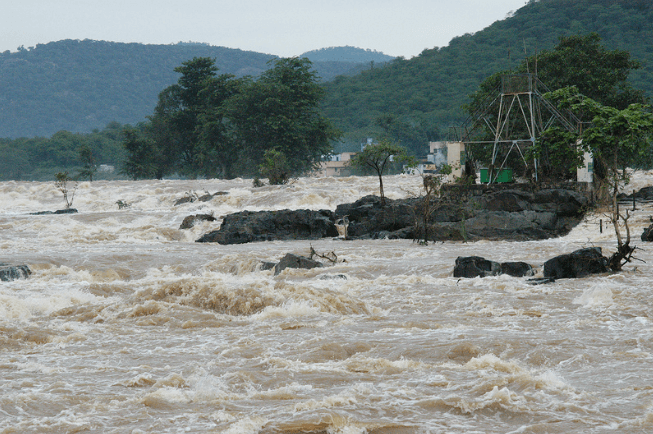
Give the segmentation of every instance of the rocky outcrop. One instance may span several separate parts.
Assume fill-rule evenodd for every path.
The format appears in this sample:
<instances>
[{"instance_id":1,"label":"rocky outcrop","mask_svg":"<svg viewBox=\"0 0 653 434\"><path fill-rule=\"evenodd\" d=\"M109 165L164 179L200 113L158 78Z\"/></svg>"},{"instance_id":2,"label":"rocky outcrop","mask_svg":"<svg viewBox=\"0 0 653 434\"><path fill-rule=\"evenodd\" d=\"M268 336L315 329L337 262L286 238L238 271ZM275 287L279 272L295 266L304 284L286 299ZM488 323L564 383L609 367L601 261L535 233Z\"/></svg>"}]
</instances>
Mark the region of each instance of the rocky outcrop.
<instances>
[{"instance_id":1,"label":"rocky outcrop","mask_svg":"<svg viewBox=\"0 0 653 434\"><path fill-rule=\"evenodd\" d=\"M275 276L281 273L285 268L307 269L318 268L323 267L323 264L319 262L306 257L288 253L275 265L274 270L274 274Z\"/></svg>"},{"instance_id":2,"label":"rocky outcrop","mask_svg":"<svg viewBox=\"0 0 653 434\"><path fill-rule=\"evenodd\" d=\"M12 265L5 263L0 263L0 281L11 281L19 279L26 279L31 275L31 271L27 265Z\"/></svg>"},{"instance_id":3,"label":"rocky outcrop","mask_svg":"<svg viewBox=\"0 0 653 434\"><path fill-rule=\"evenodd\" d=\"M619 195L619 201L630 201L634 199L641 201L653 201L653 186L648 186L639 190L628 195L622 194Z\"/></svg>"},{"instance_id":4,"label":"rocky outcrop","mask_svg":"<svg viewBox=\"0 0 653 434\"><path fill-rule=\"evenodd\" d=\"M434 204L429 221L429 239L433 241L488 239L524 240L543 239L564 235L579 223L589 202L585 196L573 190L559 189L549 189L534 191L519 189L503 189L495 190L486 186L478 186L472 190L464 192L452 191L445 195ZM351 204L339 205L335 212L336 218L341 218L346 215L349 220L348 237L353 239L360 238L410 238L414 237L415 210L420 204L421 198L414 198L398 200L388 200L385 207L381 206L380 199L374 196L367 196Z\"/></svg>"},{"instance_id":5,"label":"rocky outcrop","mask_svg":"<svg viewBox=\"0 0 653 434\"><path fill-rule=\"evenodd\" d=\"M568 233L582 218L589 201L584 195L573 190L559 189L532 190L523 187L510 189L478 185L468 188L463 193L453 190L445 194L434 203L428 214L428 241L495 239L512 240L528 240L552 238ZM299 239L313 239L339 236L334 222L347 218L348 223L347 230L347 239L405 239L418 238L416 224L424 224L418 211L424 198L412 198L396 200L386 199L385 206L377 196L366 196L353 203L338 205L335 211L284 210L278 211L242 212L226 216L219 230L204 235L197 242L217 242L223 244L235 244L256 241Z\"/></svg>"},{"instance_id":6,"label":"rocky outcrop","mask_svg":"<svg viewBox=\"0 0 653 434\"><path fill-rule=\"evenodd\" d=\"M263 211L255 212L245 211L225 216L219 230L213 231L202 236L196 242L216 242L222 244L239 244L258 241L287 240L301 239L306 240L312 240L327 237L338 237L338 232L334 222L333 212L326 210L315 211L311 210L281 210L279 211Z\"/></svg>"},{"instance_id":7,"label":"rocky outcrop","mask_svg":"<svg viewBox=\"0 0 653 434\"><path fill-rule=\"evenodd\" d=\"M597 274L609 272L608 259L602 255L602 251L600 247L591 247L578 250L571 253L558 256L546 261L543 266L543 272L544 278L554 279L587 277L592 274Z\"/></svg>"},{"instance_id":8,"label":"rocky outcrop","mask_svg":"<svg viewBox=\"0 0 653 434\"><path fill-rule=\"evenodd\" d=\"M458 257L455 262L454 271L454 277L461 277L468 278L494 276L504 274L516 277L533 276L534 270L532 266L523 262L510 262L500 263L488 260L484 258L476 256L470 257Z\"/></svg>"},{"instance_id":9,"label":"rocky outcrop","mask_svg":"<svg viewBox=\"0 0 653 434\"><path fill-rule=\"evenodd\" d=\"M366 196L353 203L338 205L335 212L336 219L340 219L347 215L349 223L347 233L348 238L379 238L379 233L382 232L388 234L408 228L414 225L413 209L417 199L390 200L386 198L386 205L383 206L380 198L376 196Z\"/></svg>"}]
</instances>

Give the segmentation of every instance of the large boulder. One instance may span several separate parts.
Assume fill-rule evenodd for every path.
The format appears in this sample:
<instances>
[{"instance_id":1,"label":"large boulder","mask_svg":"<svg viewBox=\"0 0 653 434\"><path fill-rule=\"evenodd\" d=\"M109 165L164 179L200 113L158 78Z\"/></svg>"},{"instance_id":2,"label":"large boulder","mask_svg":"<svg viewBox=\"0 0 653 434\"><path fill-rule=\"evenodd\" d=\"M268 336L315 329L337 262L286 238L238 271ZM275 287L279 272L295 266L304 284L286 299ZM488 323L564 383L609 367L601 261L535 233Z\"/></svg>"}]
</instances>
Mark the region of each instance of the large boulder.
<instances>
[{"instance_id":1,"label":"large boulder","mask_svg":"<svg viewBox=\"0 0 653 434\"><path fill-rule=\"evenodd\" d=\"M533 276L534 270L532 266L523 262L508 262L502 263L491 261L481 257L475 256L470 257L458 257L455 262L454 271L454 277L463 277L468 278L494 276L502 274L506 274L516 277Z\"/></svg>"},{"instance_id":2,"label":"large boulder","mask_svg":"<svg viewBox=\"0 0 653 434\"><path fill-rule=\"evenodd\" d=\"M546 261L543 266L543 274L545 278L555 279L566 278L576 278L585 277L592 274L598 274L610 271L608 266L609 260L602 255L602 251L600 247L591 247L578 250L571 253L558 256Z\"/></svg>"},{"instance_id":3,"label":"large boulder","mask_svg":"<svg viewBox=\"0 0 653 434\"><path fill-rule=\"evenodd\" d=\"M16 266L5 263L0 263L0 281L11 281L19 279L26 279L31 275L31 271L27 265L16 265Z\"/></svg>"},{"instance_id":4,"label":"large boulder","mask_svg":"<svg viewBox=\"0 0 653 434\"><path fill-rule=\"evenodd\" d=\"M362 198L353 203L338 205L334 214L336 219L340 219L347 216L349 222L347 233L347 238L385 238L385 234L392 233L413 226L414 222L414 209L415 199L392 200L386 198L385 205L383 205L380 197L370 195Z\"/></svg>"},{"instance_id":5,"label":"large boulder","mask_svg":"<svg viewBox=\"0 0 653 434\"><path fill-rule=\"evenodd\" d=\"M213 231L202 236L196 242L216 242L222 244L239 244L260 241L285 240L293 240L297 239L308 240L318 239L326 237L338 237L338 232L334 222L333 213L328 210L315 211L311 210L281 210L277 211L261 211L255 212L245 211L225 216L219 230Z\"/></svg>"},{"instance_id":6,"label":"large boulder","mask_svg":"<svg viewBox=\"0 0 653 434\"><path fill-rule=\"evenodd\" d=\"M314 268L323 267L323 264L317 261L301 256L289 253L288 253L275 265L274 270L274 275L280 274L283 270L287 268L310 269Z\"/></svg>"}]
</instances>

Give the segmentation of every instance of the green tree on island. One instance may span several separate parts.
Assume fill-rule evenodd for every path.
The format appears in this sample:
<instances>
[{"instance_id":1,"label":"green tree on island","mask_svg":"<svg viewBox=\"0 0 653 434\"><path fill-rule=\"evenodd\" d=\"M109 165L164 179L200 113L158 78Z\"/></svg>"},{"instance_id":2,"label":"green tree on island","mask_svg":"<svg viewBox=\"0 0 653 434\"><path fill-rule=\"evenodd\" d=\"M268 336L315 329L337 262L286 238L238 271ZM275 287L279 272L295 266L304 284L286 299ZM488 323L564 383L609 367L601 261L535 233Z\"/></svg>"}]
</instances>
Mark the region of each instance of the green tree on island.
<instances>
[{"instance_id":1,"label":"green tree on island","mask_svg":"<svg viewBox=\"0 0 653 434\"><path fill-rule=\"evenodd\" d=\"M408 155L407 150L403 147L383 139L380 143L367 145L363 151L353 156L349 163L350 166L361 170L375 173L378 177L381 202L382 206L386 204L383 183L383 175L386 170L393 163L410 166L414 166L416 162L413 156Z\"/></svg>"}]
</instances>

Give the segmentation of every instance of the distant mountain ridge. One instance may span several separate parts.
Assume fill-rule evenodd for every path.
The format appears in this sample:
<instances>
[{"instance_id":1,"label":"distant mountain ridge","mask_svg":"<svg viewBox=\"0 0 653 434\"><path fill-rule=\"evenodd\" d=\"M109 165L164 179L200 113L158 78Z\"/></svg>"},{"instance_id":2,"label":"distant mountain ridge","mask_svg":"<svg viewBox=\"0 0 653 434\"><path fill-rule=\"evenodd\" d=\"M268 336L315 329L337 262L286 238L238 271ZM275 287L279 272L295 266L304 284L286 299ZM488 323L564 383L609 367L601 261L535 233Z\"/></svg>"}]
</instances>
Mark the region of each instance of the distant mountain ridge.
<instances>
[{"instance_id":1,"label":"distant mountain ridge","mask_svg":"<svg viewBox=\"0 0 653 434\"><path fill-rule=\"evenodd\" d=\"M484 79L494 73L516 67L524 57L555 46L559 37L598 32L607 48L626 50L643 63L643 68L632 73L629 82L653 98L653 4L652 0L530 0L527 4L505 18L475 33L462 35L451 40L448 46L431 48L408 60L400 57L383 63L366 59L363 63L329 60L314 62L315 69L324 82L326 97L322 105L327 116L344 132L347 144L357 147L362 138L377 136L386 130L391 131L402 144L414 143L417 148L429 141L445 137L449 127L461 124L466 117L461 107ZM85 132L102 128L112 121L133 124L144 120L152 113L159 92L177 80L178 75L172 70L183 62L197 56L214 57L221 73L256 76L269 67L268 62L277 56L194 43L170 45L124 44L100 41L80 41L66 40L37 46L14 53L0 53L0 137L48 136L57 131ZM331 47L304 53L309 59L346 59L349 51L369 55L377 52L349 47Z\"/></svg>"},{"instance_id":2,"label":"distant mountain ridge","mask_svg":"<svg viewBox=\"0 0 653 434\"><path fill-rule=\"evenodd\" d=\"M247 75L256 77L271 66L268 61L279 58L273 55L209 45L204 43L184 42L168 45L156 45L86 40L61 40L28 48L20 47L18 51L0 53L0 137L12 138L21 137L49 136L58 131L85 132L103 128L109 123L115 121L124 124L134 124L145 120L153 111L159 92L177 81L179 75L173 70L184 61L197 57L215 57L219 74L226 73L241 77ZM338 75L357 73L370 66L367 57L360 62L336 61L314 62L314 68L322 80L329 80Z\"/></svg>"},{"instance_id":3,"label":"distant mountain ridge","mask_svg":"<svg viewBox=\"0 0 653 434\"><path fill-rule=\"evenodd\" d=\"M306 52L299 56L307 58L313 62L328 62L335 61L355 63L365 63L376 62L381 63L390 61L395 58L378 51L369 49L365 49L349 46L342 47L330 47Z\"/></svg>"}]
</instances>

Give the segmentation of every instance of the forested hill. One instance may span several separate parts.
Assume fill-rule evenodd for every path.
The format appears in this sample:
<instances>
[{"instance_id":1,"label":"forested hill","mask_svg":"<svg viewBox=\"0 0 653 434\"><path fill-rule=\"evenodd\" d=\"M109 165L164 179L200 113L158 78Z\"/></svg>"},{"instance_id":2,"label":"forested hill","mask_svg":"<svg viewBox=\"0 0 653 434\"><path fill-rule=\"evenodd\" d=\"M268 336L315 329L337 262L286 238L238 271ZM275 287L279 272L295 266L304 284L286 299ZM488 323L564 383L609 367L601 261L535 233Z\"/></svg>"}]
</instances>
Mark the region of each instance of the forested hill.
<instances>
[{"instance_id":1,"label":"forested hill","mask_svg":"<svg viewBox=\"0 0 653 434\"><path fill-rule=\"evenodd\" d=\"M131 124L142 121L153 112L159 92L176 81L180 77L173 69L194 57L214 57L220 73L257 76L270 66L267 62L277 56L208 45L200 43L181 43L170 45L152 45L86 40L64 40L20 49L16 52L0 52L0 138L49 136L58 131L85 132L103 128L112 121ZM331 79L337 75L358 72L370 63L363 58L359 64L342 61L316 62L314 68L323 79Z\"/></svg>"},{"instance_id":2,"label":"forested hill","mask_svg":"<svg viewBox=\"0 0 653 434\"><path fill-rule=\"evenodd\" d=\"M465 118L461 106L484 79L493 73L515 67L524 57L555 46L559 37L598 32L607 48L627 50L645 66L631 75L631 83L653 97L653 0L532 0L512 15L474 34L467 34L453 39L447 47L427 49L418 56L409 60L398 58L387 63L372 62L320 61L313 65L323 79L328 80L339 74L358 74L351 76L340 76L326 83L327 97L323 104L326 113L345 134L346 144L354 148L363 137L377 136L384 130L418 153L427 141L445 136L449 125L459 125ZM152 114L159 92L177 80L179 75L172 70L183 62L199 56L215 58L221 73L256 76L269 67L267 62L276 56L193 43L166 45L128 44L85 40L66 40L0 54L0 137L22 137L49 136L60 130L86 132L103 128L110 122L136 124ZM332 49L304 53L308 57L334 54Z\"/></svg>"},{"instance_id":3,"label":"forested hill","mask_svg":"<svg viewBox=\"0 0 653 434\"><path fill-rule=\"evenodd\" d=\"M304 53L299 57L305 57L314 62L321 62L338 61L356 63L371 63L369 62L381 63L391 61L393 57L374 50L358 48L356 47L347 46L343 47L331 47L314 50Z\"/></svg>"},{"instance_id":4,"label":"forested hill","mask_svg":"<svg viewBox=\"0 0 653 434\"><path fill-rule=\"evenodd\" d=\"M468 95L477 90L480 82L493 73L513 68L523 60L526 54L531 56L544 49L551 49L558 43L559 37L597 32L608 49L630 50L633 58L643 62L643 68L632 73L630 81L637 88L644 89L649 97L653 96L653 2L649 0L532 0L510 16L474 34L467 34L453 39L447 47L428 49L410 60L396 59L385 66L367 70L354 77L340 77L327 84L327 98L323 105L327 115L346 133L347 145L339 149L355 148L362 137L378 135L382 130L379 124L409 147L440 137L445 137L449 126L461 124L465 116L460 106L468 102Z\"/></svg>"}]
</instances>

